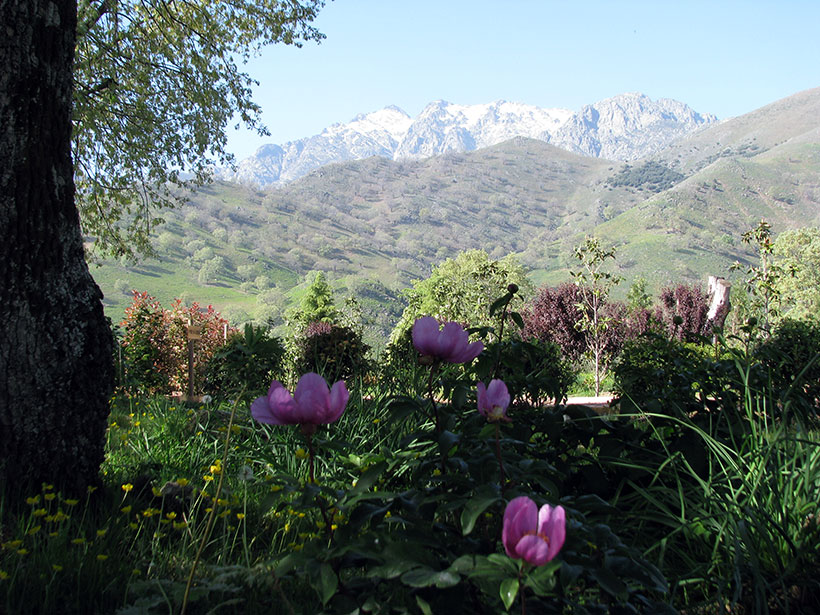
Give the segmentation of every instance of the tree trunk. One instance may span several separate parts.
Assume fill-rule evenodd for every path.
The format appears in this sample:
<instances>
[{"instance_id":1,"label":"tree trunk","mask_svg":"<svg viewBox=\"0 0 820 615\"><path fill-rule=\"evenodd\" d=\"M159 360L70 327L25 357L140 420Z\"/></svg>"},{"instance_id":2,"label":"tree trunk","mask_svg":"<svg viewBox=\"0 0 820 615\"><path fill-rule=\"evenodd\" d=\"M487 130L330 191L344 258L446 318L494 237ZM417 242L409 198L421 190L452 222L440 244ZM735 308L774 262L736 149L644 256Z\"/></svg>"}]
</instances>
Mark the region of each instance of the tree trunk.
<instances>
[{"instance_id":1,"label":"tree trunk","mask_svg":"<svg viewBox=\"0 0 820 615\"><path fill-rule=\"evenodd\" d=\"M76 0L0 0L0 67L0 283L0 475L0 489L19 491L46 480L71 493L98 481L98 471L103 458L109 398L113 388L112 337L102 310L101 293L90 274L85 259L74 195L71 143L72 68L76 22Z\"/></svg>"},{"instance_id":2,"label":"tree trunk","mask_svg":"<svg viewBox=\"0 0 820 615\"><path fill-rule=\"evenodd\" d=\"M720 277L713 276L709 276L708 281L708 289L710 300L710 306L707 315L704 334L709 334L713 332L715 328L722 328L724 324L730 308L730 297L731 283Z\"/></svg>"}]
</instances>

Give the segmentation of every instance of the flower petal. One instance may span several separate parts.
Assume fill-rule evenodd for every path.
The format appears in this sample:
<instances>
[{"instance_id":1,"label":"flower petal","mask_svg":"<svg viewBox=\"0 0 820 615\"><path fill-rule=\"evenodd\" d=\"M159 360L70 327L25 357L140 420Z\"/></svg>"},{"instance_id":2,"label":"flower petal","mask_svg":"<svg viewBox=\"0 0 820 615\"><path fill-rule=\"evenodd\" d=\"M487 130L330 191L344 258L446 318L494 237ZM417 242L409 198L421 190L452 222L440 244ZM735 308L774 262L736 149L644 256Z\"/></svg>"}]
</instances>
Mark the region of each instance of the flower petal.
<instances>
[{"instance_id":1,"label":"flower petal","mask_svg":"<svg viewBox=\"0 0 820 615\"><path fill-rule=\"evenodd\" d=\"M503 520L502 539L507 555L513 558L520 558L517 549L517 545L523 536L528 532L532 533L537 529L538 511L536 504L529 498L525 496L519 496L510 501L506 506Z\"/></svg>"},{"instance_id":2,"label":"flower petal","mask_svg":"<svg viewBox=\"0 0 820 615\"><path fill-rule=\"evenodd\" d=\"M545 564L553 558L550 555L551 545L542 536L530 534L523 537L516 545L515 549L519 556L532 565L539 566Z\"/></svg>"},{"instance_id":3,"label":"flower petal","mask_svg":"<svg viewBox=\"0 0 820 615\"><path fill-rule=\"evenodd\" d=\"M325 380L320 375L311 372L303 375L297 384L294 394L296 405L295 416L299 419L295 422L302 424L318 424L328 422L324 420L330 405L330 395L329 388Z\"/></svg>"},{"instance_id":4,"label":"flower petal","mask_svg":"<svg viewBox=\"0 0 820 615\"><path fill-rule=\"evenodd\" d=\"M422 355L435 356L437 351L440 328L438 321L429 315L416 320L412 329L412 338L415 349Z\"/></svg>"},{"instance_id":5,"label":"flower petal","mask_svg":"<svg viewBox=\"0 0 820 615\"><path fill-rule=\"evenodd\" d=\"M463 362L458 359L459 355L467 348L468 340L468 335L460 324L453 322L446 322L438 339L436 355L446 361L453 363Z\"/></svg>"},{"instance_id":6,"label":"flower petal","mask_svg":"<svg viewBox=\"0 0 820 615\"><path fill-rule=\"evenodd\" d=\"M538 518L538 533L547 536L549 540L549 550L547 556L547 561L551 560L555 557L562 547L565 541L566 533L566 526L565 511L561 505L553 508L548 505L543 505L539 511Z\"/></svg>"},{"instance_id":7,"label":"flower petal","mask_svg":"<svg viewBox=\"0 0 820 615\"><path fill-rule=\"evenodd\" d=\"M262 423L278 425L282 424L272 412L268 400L268 396L262 396L254 400L251 405L251 413L254 419Z\"/></svg>"},{"instance_id":8,"label":"flower petal","mask_svg":"<svg viewBox=\"0 0 820 615\"><path fill-rule=\"evenodd\" d=\"M489 408L499 407L503 410L506 410L510 403L510 395L506 385L501 379L492 379L487 390L487 400Z\"/></svg>"}]
</instances>

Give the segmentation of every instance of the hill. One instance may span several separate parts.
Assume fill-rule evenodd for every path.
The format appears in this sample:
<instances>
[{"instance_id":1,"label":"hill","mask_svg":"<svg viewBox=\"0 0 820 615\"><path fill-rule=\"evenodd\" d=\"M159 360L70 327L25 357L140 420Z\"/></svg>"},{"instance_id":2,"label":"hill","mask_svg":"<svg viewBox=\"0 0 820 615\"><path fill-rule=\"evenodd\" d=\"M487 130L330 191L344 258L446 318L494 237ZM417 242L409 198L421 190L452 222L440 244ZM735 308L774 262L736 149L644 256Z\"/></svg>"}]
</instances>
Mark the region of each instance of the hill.
<instances>
[{"instance_id":1,"label":"hill","mask_svg":"<svg viewBox=\"0 0 820 615\"><path fill-rule=\"evenodd\" d=\"M514 251L529 268L536 283L566 280L573 248L585 233L594 233L618 247L617 265L627 280L639 275L647 277L654 288L676 281L703 282L709 274L727 275L731 262L752 258L739 235L766 217L777 231L820 223L820 89L797 94L747 115L710 126L629 165L573 153L538 140L519 138L469 153L453 153L420 160L391 160L380 157L325 166L292 183L265 191L220 181L191 195L191 203L166 215L168 222L155 241L161 260L135 268L108 262L94 272L104 291L112 315L125 306L129 286L150 291L164 300L188 292L188 298L216 304L237 321L251 317L280 324L284 308L298 298L305 274L316 269L326 270L341 294L361 295L378 331L388 329L401 308L400 289L429 273L430 266L465 249L481 248L497 258Z\"/></svg>"}]
</instances>

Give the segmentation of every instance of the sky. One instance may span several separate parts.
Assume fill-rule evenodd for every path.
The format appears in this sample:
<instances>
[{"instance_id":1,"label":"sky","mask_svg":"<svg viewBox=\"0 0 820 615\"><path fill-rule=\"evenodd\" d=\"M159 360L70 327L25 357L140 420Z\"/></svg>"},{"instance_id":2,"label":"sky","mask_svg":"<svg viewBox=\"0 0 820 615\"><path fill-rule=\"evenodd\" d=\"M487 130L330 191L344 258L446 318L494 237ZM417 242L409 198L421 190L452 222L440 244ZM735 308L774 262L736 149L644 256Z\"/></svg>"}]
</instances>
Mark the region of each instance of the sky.
<instances>
[{"instance_id":1,"label":"sky","mask_svg":"<svg viewBox=\"0 0 820 615\"><path fill-rule=\"evenodd\" d=\"M307 43L301 48L279 45L269 46L244 69L260 83L253 91L270 135L261 137L248 130L229 131L228 148L240 161L265 143L282 143L320 133L325 127L394 104L414 117L427 103L440 99L459 104L479 104L502 100L576 111L587 105L625 92L641 92L653 99L670 98L684 102L698 112L715 114L721 119L738 116L802 90L820 86L820 3L816 0L743 1L657 0L646 1L612 0L339 0L329 1L313 24L328 37L320 44Z\"/></svg>"}]
</instances>

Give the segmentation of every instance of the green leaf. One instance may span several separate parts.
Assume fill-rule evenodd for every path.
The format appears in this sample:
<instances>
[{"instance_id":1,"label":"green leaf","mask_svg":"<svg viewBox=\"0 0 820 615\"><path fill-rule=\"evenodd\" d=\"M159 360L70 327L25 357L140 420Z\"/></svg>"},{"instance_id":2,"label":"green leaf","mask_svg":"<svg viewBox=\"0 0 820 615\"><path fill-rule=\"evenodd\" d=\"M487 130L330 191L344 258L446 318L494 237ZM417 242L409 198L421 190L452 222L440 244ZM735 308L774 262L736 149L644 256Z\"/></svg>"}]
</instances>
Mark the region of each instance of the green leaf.
<instances>
[{"instance_id":1,"label":"green leaf","mask_svg":"<svg viewBox=\"0 0 820 615\"><path fill-rule=\"evenodd\" d=\"M384 471L387 465L385 462L381 462L367 469L358 479L355 486L350 490L349 495L357 495L369 491Z\"/></svg>"},{"instance_id":2,"label":"green leaf","mask_svg":"<svg viewBox=\"0 0 820 615\"><path fill-rule=\"evenodd\" d=\"M500 500L500 496L495 488L488 485L480 487L475 496L466 503L461 515L462 534L466 536L472 531L479 516L488 508Z\"/></svg>"},{"instance_id":3,"label":"green leaf","mask_svg":"<svg viewBox=\"0 0 820 615\"><path fill-rule=\"evenodd\" d=\"M499 568L513 573L517 575L519 566L517 561L504 554L494 553L487 557L487 560L492 564Z\"/></svg>"},{"instance_id":4,"label":"green leaf","mask_svg":"<svg viewBox=\"0 0 820 615\"><path fill-rule=\"evenodd\" d=\"M519 329L523 330L525 326L522 316L517 312L510 312L509 315L513 321L519 328Z\"/></svg>"},{"instance_id":5,"label":"green leaf","mask_svg":"<svg viewBox=\"0 0 820 615\"><path fill-rule=\"evenodd\" d=\"M330 565L324 562L320 567L318 577L311 580L311 584L318 594L323 604L326 605L336 592L338 585L338 578Z\"/></svg>"},{"instance_id":6,"label":"green leaf","mask_svg":"<svg viewBox=\"0 0 820 615\"><path fill-rule=\"evenodd\" d=\"M489 312L490 317L492 317L498 309L507 304L511 300L513 295L511 293L507 293L494 301L490 307Z\"/></svg>"},{"instance_id":7,"label":"green leaf","mask_svg":"<svg viewBox=\"0 0 820 615\"><path fill-rule=\"evenodd\" d=\"M628 587L612 572L606 568L599 568L592 571L591 575L600 586L601 588L614 597L619 598L626 597Z\"/></svg>"},{"instance_id":8,"label":"green leaf","mask_svg":"<svg viewBox=\"0 0 820 615\"><path fill-rule=\"evenodd\" d=\"M420 596L416 595L415 599L418 606L421 611L422 611L423 615L432 615L432 610L428 602L427 602L422 598Z\"/></svg>"},{"instance_id":9,"label":"green leaf","mask_svg":"<svg viewBox=\"0 0 820 615\"><path fill-rule=\"evenodd\" d=\"M519 586L519 582L518 578L506 578L501 584L499 591L500 596L506 610L509 610L513 603L517 595Z\"/></svg>"},{"instance_id":10,"label":"green leaf","mask_svg":"<svg viewBox=\"0 0 820 615\"><path fill-rule=\"evenodd\" d=\"M428 567L422 567L408 571L401 576L402 582L411 587L429 587L434 585L440 589L451 587L457 585L461 579L460 575L450 570L436 571Z\"/></svg>"},{"instance_id":11,"label":"green leaf","mask_svg":"<svg viewBox=\"0 0 820 615\"><path fill-rule=\"evenodd\" d=\"M561 566L561 562L553 560L545 565L534 568L528 575L525 582L525 586L530 587L537 596L545 596L551 594L556 582L556 572Z\"/></svg>"}]
</instances>

